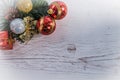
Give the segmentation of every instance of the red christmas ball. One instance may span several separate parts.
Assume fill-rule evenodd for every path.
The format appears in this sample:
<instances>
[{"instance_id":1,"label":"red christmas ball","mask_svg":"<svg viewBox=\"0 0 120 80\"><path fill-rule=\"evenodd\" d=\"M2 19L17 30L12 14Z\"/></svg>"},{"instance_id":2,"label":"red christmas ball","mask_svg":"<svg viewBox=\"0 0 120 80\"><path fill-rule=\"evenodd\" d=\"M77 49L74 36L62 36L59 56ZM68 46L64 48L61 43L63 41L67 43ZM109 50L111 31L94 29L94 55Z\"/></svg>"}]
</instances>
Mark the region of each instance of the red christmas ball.
<instances>
[{"instance_id":1,"label":"red christmas ball","mask_svg":"<svg viewBox=\"0 0 120 80\"><path fill-rule=\"evenodd\" d=\"M46 16L41 18L37 21L37 28L41 34L46 35L48 35L54 32L56 28L56 24L55 20L51 17L50 16Z\"/></svg>"},{"instance_id":2,"label":"red christmas ball","mask_svg":"<svg viewBox=\"0 0 120 80\"><path fill-rule=\"evenodd\" d=\"M51 3L48 10L48 14L55 19L59 20L62 19L66 16L67 12L67 7L65 3L61 1L55 1Z\"/></svg>"}]
</instances>

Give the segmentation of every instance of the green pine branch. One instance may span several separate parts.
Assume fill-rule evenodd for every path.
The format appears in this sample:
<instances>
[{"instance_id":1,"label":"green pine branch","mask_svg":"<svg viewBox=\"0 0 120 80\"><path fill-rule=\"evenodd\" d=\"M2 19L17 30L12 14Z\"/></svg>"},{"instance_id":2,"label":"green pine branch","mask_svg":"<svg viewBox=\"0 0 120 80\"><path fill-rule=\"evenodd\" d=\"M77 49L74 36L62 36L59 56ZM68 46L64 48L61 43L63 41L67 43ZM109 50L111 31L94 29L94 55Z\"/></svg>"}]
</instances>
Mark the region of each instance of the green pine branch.
<instances>
[{"instance_id":1,"label":"green pine branch","mask_svg":"<svg viewBox=\"0 0 120 80\"><path fill-rule=\"evenodd\" d=\"M37 20L41 17L48 15L47 11L48 9L48 5L47 1L43 0L32 0L33 5L33 9L28 13L26 13L19 11L20 17L23 18L27 16L31 16L32 17L36 20Z\"/></svg>"}]
</instances>

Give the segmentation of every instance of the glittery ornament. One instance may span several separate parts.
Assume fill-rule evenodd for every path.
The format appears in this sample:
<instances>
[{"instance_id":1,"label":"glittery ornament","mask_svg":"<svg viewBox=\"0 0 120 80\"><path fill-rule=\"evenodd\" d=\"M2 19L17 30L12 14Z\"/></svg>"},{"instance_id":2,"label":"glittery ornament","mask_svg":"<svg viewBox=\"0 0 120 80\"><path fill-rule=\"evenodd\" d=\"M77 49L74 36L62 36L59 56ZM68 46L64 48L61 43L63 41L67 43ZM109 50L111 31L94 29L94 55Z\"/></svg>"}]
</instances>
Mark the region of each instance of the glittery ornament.
<instances>
[{"instance_id":1,"label":"glittery ornament","mask_svg":"<svg viewBox=\"0 0 120 80\"><path fill-rule=\"evenodd\" d=\"M33 5L31 0L18 0L17 4L17 8L21 11L27 13L28 13L32 10L33 6Z\"/></svg>"},{"instance_id":2,"label":"glittery ornament","mask_svg":"<svg viewBox=\"0 0 120 80\"><path fill-rule=\"evenodd\" d=\"M61 1L55 1L51 3L49 7L48 14L51 14L49 15L55 19L60 20L58 19L62 19L66 16L67 12L67 7L65 3Z\"/></svg>"},{"instance_id":3,"label":"glittery ornament","mask_svg":"<svg viewBox=\"0 0 120 80\"><path fill-rule=\"evenodd\" d=\"M10 24L10 28L12 32L16 34L20 34L24 32L25 31L25 27L24 22L22 19L18 18L13 20L12 20Z\"/></svg>"},{"instance_id":4,"label":"glittery ornament","mask_svg":"<svg viewBox=\"0 0 120 80\"><path fill-rule=\"evenodd\" d=\"M48 35L54 32L56 27L56 23L54 19L49 16L47 16L40 18L37 22L37 27L40 33L44 35Z\"/></svg>"},{"instance_id":5,"label":"glittery ornament","mask_svg":"<svg viewBox=\"0 0 120 80\"><path fill-rule=\"evenodd\" d=\"M34 19L32 17L28 16L26 17L24 17L24 21L26 29L24 33L19 36L19 38L24 42L22 43L26 43L27 44L30 39L31 41L31 38L35 35L33 34L37 34L37 30L35 25L34 25L36 21L34 23Z\"/></svg>"}]
</instances>

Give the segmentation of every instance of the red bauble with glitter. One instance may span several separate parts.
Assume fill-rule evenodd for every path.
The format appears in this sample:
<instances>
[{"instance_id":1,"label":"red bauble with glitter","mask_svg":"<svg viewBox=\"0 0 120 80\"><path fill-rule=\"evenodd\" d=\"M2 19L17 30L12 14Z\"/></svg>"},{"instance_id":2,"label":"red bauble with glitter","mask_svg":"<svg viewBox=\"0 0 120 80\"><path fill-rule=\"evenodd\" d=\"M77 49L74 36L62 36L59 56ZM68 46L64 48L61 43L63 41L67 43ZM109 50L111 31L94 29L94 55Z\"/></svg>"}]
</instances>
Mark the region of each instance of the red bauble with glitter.
<instances>
[{"instance_id":1,"label":"red bauble with glitter","mask_svg":"<svg viewBox=\"0 0 120 80\"><path fill-rule=\"evenodd\" d=\"M67 13L67 7L65 3L61 1L55 1L51 3L48 10L48 14L52 17L57 20L63 19L66 15Z\"/></svg>"},{"instance_id":2,"label":"red bauble with glitter","mask_svg":"<svg viewBox=\"0 0 120 80\"><path fill-rule=\"evenodd\" d=\"M41 18L37 21L37 28L41 34L46 35L48 35L54 32L56 28L56 23L54 19L52 17L48 16L45 16Z\"/></svg>"}]
</instances>

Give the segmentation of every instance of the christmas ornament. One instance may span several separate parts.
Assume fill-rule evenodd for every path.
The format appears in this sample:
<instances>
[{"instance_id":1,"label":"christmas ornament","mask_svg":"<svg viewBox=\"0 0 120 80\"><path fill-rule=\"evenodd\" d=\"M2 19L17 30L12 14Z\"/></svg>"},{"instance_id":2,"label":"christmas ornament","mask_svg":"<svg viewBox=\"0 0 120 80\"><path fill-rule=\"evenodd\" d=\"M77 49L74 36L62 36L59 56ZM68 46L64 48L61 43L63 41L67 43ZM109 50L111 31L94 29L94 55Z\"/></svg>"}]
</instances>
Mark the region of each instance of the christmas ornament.
<instances>
[{"instance_id":1,"label":"christmas ornament","mask_svg":"<svg viewBox=\"0 0 120 80\"><path fill-rule=\"evenodd\" d=\"M67 7L65 3L61 1L55 1L51 3L49 7L48 14L50 14L50 16L51 16L55 19L60 20L58 19L62 19L66 16L67 12Z\"/></svg>"},{"instance_id":2,"label":"christmas ornament","mask_svg":"<svg viewBox=\"0 0 120 80\"><path fill-rule=\"evenodd\" d=\"M41 18L37 21L37 27L40 33L44 35L48 35L54 32L56 27L56 23L54 19L53 20L50 16L46 16Z\"/></svg>"},{"instance_id":3,"label":"christmas ornament","mask_svg":"<svg viewBox=\"0 0 120 80\"><path fill-rule=\"evenodd\" d=\"M24 18L24 21L26 29L24 33L19 36L19 37L23 42L28 43L29 39L30 41L31 39L33 36L33 35L37 33L36 26L34 25L34 21L32 17L28 16Z\"/></svg>"},{"instance_id":4,"label":"christmas ornament","mask_svg":"<svg viewBox=\"0 0 120 80\"><path fill-rule=\"evenodd\" d=\"M25 30L25 25L22 19L18 18L13 20L12 20L10 24L10 28L12 32L16 34L20 34L24 32Z\"/></svg>"},{"instance_id":5,"label":"christmas ornament","mask_svg":"<svg viewBox=\"0 0 120 80\"><path fill-rule=\"evenodd\" d=\"M10 37L9 38L8 31L0 31L0 49L5 50L9 50L13 49L13 44L14 40Z\"/></svg>"},{"instance_id":6,"label":"christmas ornament","mask_svg":"<svg viewBox=\"0 0 120 80\"><path fill-rule=\"evenodd\" d=\"M35 34L36 34L40 33L44 35L48 35L52 34L55 30L56 28L56 24L55 19L58 20L62 19L66 16L67 12L67 8L65 3L61 1L55 1L48 5L48 2L44 0L3 0L0 4L0 49L4 50L8 50L13 49L13 43L16 41L27 44L29 40L31 40Z\"/></svg>"},{"instance_id":7,"label":"christmas ornament","mask_svg":"<svg viewBox=\"0 0 120 80\"><path fill-rule=\"evenodd\" d=\"M32 9L33 5L31 0L18 0L17 4L17 8L21 11L26 12L24 13L29 13Z\"/></svg>"}]
</instances>

